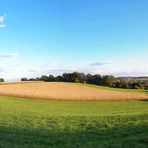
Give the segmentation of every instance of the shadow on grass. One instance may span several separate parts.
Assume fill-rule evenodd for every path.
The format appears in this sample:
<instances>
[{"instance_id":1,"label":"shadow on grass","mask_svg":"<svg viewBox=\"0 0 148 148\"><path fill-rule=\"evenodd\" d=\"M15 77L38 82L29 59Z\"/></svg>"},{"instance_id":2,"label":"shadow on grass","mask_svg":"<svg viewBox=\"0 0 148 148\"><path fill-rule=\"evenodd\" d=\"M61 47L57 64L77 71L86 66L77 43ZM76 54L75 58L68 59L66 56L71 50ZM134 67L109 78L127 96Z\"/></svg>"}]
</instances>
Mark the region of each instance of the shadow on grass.
<instances>
[{"instance_id":1,"label":"shadow on grass","mask_svg":"<svg viewBox=\"0 0 148 148\"><path fill-rule=\"evenodd\" d=\"M148 99L140 99L142 100L138 100L141 101L148 102Z\"/></svg>"},{"instance_id":2,"label":"shadow on grass","mask_svg":"<svg viewBox=\"0 0 148 148\"><path fill-rule=\"evenodd\" d=\"M5 127L1 126L0 129L0 147L4 148L17 147L25 148L32 147L30 148L36 147L34 148L41 147L55 147L59 148L63 147L80 148L78 147L92 148L96 147L103 148L130 148L132 147L137 148L141 147L142 148L146 148L148 145L148 127L145 126L147 125L131 125L118 127L114 127L105 129L100 129L97 127L91 127L89 124L85 130L79 130L74 131L72 130L66 129L59 131L60 130L55 130L37 129L25 129L19 128Z\"/></svg>"},{"instance_id":3,"label":"shadow on grass","mask_svg":"<svg viewBox=\"0 0 148 148\"><path fill-rule=\"evenodd\" d=\"M141 90L140 92L147 94L148 94L148 90Z\"/></svg>"}]
</instances>

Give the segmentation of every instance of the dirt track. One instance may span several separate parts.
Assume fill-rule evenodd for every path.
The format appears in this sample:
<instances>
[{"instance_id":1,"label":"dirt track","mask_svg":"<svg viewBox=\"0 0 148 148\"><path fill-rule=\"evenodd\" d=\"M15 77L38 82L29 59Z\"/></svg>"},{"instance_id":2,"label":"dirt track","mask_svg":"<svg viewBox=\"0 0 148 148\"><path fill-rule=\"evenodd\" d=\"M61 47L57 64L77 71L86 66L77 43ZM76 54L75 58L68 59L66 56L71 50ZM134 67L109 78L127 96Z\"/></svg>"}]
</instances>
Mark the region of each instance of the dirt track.
<instances>
[{"instance_id":1,"label":"dirt track","mask_svg":"<svg viewBox=\"0 0 148 148\"><path fill-rule=\"evenodd\" d=\"M0 85L0 95L9 96L21 97L28 98L46 99L59 100L69 100L82 101L102 101L121 100L133 100L148 99L148 95L139 93L132 93L116 91L93 88L85 86L78 85L70 83L61 83L55 82L47 83L41 82L39 83L27 83L8 85L10 84L4 85Z\"/></svg>"}]
</instances>

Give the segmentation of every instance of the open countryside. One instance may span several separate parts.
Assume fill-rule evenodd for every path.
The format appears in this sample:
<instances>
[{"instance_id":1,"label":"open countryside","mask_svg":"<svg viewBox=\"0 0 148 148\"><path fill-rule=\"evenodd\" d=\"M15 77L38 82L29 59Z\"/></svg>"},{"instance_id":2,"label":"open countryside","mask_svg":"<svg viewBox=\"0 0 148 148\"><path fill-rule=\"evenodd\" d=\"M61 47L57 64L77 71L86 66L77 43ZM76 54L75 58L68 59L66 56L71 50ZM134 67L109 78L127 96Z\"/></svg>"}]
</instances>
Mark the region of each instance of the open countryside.
<instances>
[{"instance_id":1,"label":"open countryside","mask_svg":"<svg viewBox=\"0 0 148 148\"><path fill-rule=\"evenodd\" d=\"M95 85L75 83L53 82L22 82L18 83L7 83L0 85L0 95L4 95L0 97L0 142L0 146L8 148L11 147L32 147L85 147L133 147L137 148L141 147L146 148L147 146L148 130L147 126L148 122L148 106L147 101L148 95L148 91L136 90L121 89L105 87ZM15 97L9 97L11 96L17 96Z\"/></svg>"},{"instance_id":2,"label":"open countryside","mask_svg":"<svg viewBox=\"0 0 148 148\"><path fill-rule=\"evenodd\" d=\"M0 0L0 148L148 148L148 18L148 0L33 0Z\"/></svg>"}]
</instances>

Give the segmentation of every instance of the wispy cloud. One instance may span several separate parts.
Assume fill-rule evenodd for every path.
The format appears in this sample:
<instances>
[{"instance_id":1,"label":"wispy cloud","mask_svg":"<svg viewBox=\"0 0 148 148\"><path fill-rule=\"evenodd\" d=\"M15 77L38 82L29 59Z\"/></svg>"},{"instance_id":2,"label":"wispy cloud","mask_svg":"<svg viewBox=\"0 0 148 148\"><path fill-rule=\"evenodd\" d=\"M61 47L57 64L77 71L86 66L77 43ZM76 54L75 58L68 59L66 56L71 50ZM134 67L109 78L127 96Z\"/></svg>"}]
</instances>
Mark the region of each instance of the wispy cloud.
<instances>
[{"instance_id":1,"label":"wispy cloud","mask_svg":"<svg viewBox=\"0 0 148 148\"><path fill-rule=\"evenodd\" d=\"M4 54L0 54L0 57L6 58L17 57L19 56L19 53L2 53Z\"/></svg>"},{"instance_id":2,"label":"wispy cloud","mask_svg":"<svg viewBox=\"0 0 148 148\"><path fill-rule=\"evenodd\" d=\"M4 22L4 18L5 20L4 16L0 16L0 21L1 23Z\"/></svg>"},{"instance_id":3,"label":"wispy cloud","mask_svg":"<svg viewBox=\"0 0 148 148\"><path fill-rule=\"evenodd\" d=\"M111 61L106 61L82 65L74 65L68 66L64 65L56 66L49 65L51 66L42 67L34 69L29 70L29 73L33 75L37 75L48 74L46 75L52 74L57 75L61 74L65 72L72 72L76 71L81 72L94 74L109 75L107 74L118 76L144 76L148 75L148 64L143 64L148 62L144 61L145 60L113 60Z\"/></svg>"},{"instance_id":4,"label":"wispy cloud","mask_svg":"<svg viewBox=\"0 0 148 148\"><path fill-rule=\"evenodd\" d=\"M95 74L108 75L121 76L148 76L148 60L146 59L139 59L135 60L129 59L131 60L126 59L122 59L116 60L112 59L111 62L105 62L106 64L102 66L91 66L91 63L82 64L76 65L70 65L58 63L56 65L54 62L52 63L40 65L38 63L35 65L30 62L28 62L25 66L24 63L19 63L19 65L16 64L18 63L3 64L3 62L0 62L0 77L2 77L6 79L6 80L10 79L14 79L13 80L17 78L17 80L21 78L22 77L29 77L27 78L34 77L39 77L42 75L47 75L51 74L56 75L60 75L65 72L72 72L76 71L81 72ZM7 57L13 57L9 55L10 56L7 55ZM19 61L15 60L12 61L18 62ZM3 60L1 57L1 61ZM99 63L102 61L98 62Z\"/></svg>"},{"instance_id":5,"label":"wispy cloud","mask_svg":"<svg viewBox=\"0 0 148 148\"><path fill-rule=\"evenodd\" d=\"M66 72L71 72L78 71L76 69L72 68L67 68L63 67L64 68L58 68L54 67L56 68L48 68L44 69L46 68L34 69L30 69L28 72L36 74L40 74L41 75L46 74L47 75L52 74L57 75L62 74Z\"/></svg>"},{"instance_id":6,"label":"wispy cloud","mask_svg":"<svg viewBox=\"0 0 148 148\"><path fill-rule=\"evenodd\" d=\"M148 74L148 68L147 59L143 60L139 59L135 60L136 59L127 59L123 60L119 59L121 60L115 60L111 62L107 63L106 62L104 63L105 62L94 63L92 67L92 63L89 68L88 66L87 69L89 69L90 73L98 73L103 75L110 74L117 76L147 76Z\"/></svg>"},{"instance_id":7,"label":"wispy cloud","mask_svg":"<svg viewBox=\"0 0 148 148\"><path fill-rule=\"evenodd\" d=\"M0 28L3 28L7 25L4 24L0 24Z\"/></svg>"},{"instance_id":8,"label":"wispy cloud","mask_svg":"<svg viewBox=\"0 0 148 148\"><path fill-rule=\"evenodd\" d=\"M4 72L4 69L2 68L0 68L0 72Z\"/></svg>"},{"instance_id":9,"label":"wispy cloud","mask_svg":"<svg viewBox=\"0 0 148 148\"><path fill-rule=\"evenodd\" d=\"M91 63L90 66L101 66L111 64L114 62L110 61L103 61L101 62Z\"/></svg>"},{"instance_id":10,"label":"wispy cloud","mask_svg":"<svg viewBox=\"0 0 148 148\"><path fill-rule=\"evenodd\" d=\"M0 16L0 28L4 28L6 25L4 24L5 18L4 16Z\"/></svg>"}]
</instances>

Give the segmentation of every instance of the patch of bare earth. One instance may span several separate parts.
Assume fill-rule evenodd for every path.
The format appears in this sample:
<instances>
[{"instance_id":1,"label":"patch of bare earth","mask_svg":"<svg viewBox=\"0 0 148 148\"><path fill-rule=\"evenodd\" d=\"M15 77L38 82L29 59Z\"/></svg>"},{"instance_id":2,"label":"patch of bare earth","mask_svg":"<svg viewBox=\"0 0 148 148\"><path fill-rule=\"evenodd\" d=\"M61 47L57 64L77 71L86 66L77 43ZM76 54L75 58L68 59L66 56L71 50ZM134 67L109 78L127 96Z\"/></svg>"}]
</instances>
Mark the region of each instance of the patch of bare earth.
<instances>
[{"instance_id":1,"label":"patch of bare earth","mask_svg":"<svg viewBox=\"0 0 148 148\"><path fill-rule=\"evenodd\" d=\"M63 100L72 101L70 100L77 101L104 101L123 100L133 100L148 99L148 95L147 94L133 93L124 92L108 90L101 89L88 87L74 84L72 83L66 83L60 82L62 83L56 82L51 82L47 83L43 82L38 82L40 83L27 83L8 85L10 84L4 85L0 85L0 95L9 96L21 97L26 98L46 99L59 100Z\"/></svg>"}]
</instances>

